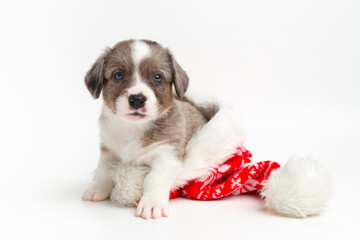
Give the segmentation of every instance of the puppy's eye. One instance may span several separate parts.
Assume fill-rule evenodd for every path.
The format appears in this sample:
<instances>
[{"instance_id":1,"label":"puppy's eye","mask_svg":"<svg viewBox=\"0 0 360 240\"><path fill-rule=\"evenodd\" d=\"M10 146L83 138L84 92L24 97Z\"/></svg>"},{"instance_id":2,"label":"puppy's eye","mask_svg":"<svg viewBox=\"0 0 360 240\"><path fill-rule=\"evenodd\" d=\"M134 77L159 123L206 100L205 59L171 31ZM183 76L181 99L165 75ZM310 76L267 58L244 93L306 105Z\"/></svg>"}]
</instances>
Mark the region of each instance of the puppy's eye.
<instances>
[{"instance_id":1,"label":"puppy's eye","mask_svg":"<svg viewBox=\"0 0 360 240\"><path fill-rule=\"evenodd\" d=\"M124 78L122 77L124 77L122 72L120 71L116 72L115 71L114 77L116 80L120 80Z\"/></svg>"},{"instance_id":2,"label":"puppy's eye","mask_svg":"<svg viewBox=\"0 0 360 240\"><path fill-rule=\"evenodd\" d=\"M159 74L155 74L154 79L152 79L156 82L161 82L163 79L161 75Z\"/></svg>"}]
</instances>

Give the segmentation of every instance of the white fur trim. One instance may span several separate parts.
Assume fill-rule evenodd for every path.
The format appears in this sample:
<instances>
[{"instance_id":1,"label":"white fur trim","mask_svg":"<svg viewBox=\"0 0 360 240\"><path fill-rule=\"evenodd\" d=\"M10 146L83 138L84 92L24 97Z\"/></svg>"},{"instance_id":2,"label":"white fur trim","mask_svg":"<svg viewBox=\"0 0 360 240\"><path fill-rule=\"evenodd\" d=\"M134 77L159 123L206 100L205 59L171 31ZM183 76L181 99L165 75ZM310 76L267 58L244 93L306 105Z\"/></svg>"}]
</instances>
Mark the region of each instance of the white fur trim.
<instances>
[{"instance_id":1,"label":"white fur trim","mask_svg":"<svg viewBox=\"0 0 360 240\"><path fill-rule=\"evenodd\" d=\"M207 97L201 98L197 93L196 97L187 97L197 105L202 107L213 106L215 105L219 109L215 116L196 133L188 143L186 147L186 153L182 170L177 179L175 186L182 186L190 180L208 175L212 170L220 165L235 153L237 147L242 146L245 140L246 134L245 127L241 120L232 107L223 103L216 99Z\"/></svg>"},{"instance_id":2,"label":"white fur trim","mask_svg":"<svg viewBox=\"0 0 360 240\"><path fill-rule=\"evenodd\" d=\"M330 176L327 170L321 165L319 161L315 160L309 156L305 157L300 157L292 156L284 166L272 172L268 181L264 185L261 194L265 199L265 203L268 208L275 211L280 214L292 217L304 217L321 213L326 207L331 195L331 185Z\"/></svg>"}]
</instances>

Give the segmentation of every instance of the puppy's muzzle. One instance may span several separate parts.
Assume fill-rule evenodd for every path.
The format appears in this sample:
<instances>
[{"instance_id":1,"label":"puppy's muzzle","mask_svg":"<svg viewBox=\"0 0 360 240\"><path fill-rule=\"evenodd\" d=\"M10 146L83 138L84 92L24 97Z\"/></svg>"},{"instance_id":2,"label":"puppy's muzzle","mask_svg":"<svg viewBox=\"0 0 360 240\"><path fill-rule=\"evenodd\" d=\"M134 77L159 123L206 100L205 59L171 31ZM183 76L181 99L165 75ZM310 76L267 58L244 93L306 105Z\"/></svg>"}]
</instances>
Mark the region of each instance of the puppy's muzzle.
<instances>
[{"instance_id":1,"label":"puppy's muzzle","mask_svg":"<svg viewBox=\"0 0 360 240\"><path fill-rule=\"evenodd\" d=\"M128 99L130 107L134 109L138 109L144 107L147 99L143 94L133 94L131 95L130 95Z\"/></svg>"}]
</instances>

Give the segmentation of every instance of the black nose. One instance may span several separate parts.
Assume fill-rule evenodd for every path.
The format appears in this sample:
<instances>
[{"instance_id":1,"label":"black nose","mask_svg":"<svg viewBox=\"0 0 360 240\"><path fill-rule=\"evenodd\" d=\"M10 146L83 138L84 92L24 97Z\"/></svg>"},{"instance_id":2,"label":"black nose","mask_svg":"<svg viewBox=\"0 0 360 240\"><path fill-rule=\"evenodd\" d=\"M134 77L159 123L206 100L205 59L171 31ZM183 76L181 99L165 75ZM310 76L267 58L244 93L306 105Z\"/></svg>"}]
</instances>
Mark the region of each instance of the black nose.
<instances>
[{"instance_id":1,"label":"black nose","mask_svg":"<svg viewBox=\"0 0 360 240\"><path fill-rule=\"evenodd\" d=\"M133 94L129 96L128 101L129 99L129 104L132 108L137 109L141 108L145 106L145 103L147 99L143 94Z\"/></svg>"}]
</instances>

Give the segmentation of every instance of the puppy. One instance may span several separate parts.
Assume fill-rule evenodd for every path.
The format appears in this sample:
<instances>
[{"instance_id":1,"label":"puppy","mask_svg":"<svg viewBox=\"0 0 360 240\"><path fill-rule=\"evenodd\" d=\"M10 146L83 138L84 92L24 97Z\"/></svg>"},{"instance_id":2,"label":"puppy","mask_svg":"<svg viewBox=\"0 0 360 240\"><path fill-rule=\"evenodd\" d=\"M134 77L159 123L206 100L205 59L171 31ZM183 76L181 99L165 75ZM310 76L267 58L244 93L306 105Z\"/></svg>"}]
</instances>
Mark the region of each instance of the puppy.
<instances>
[{"instance_id":1,"label":"puppy","mask_svg":"<svg viewBox=\"0 0 360 240\"><path fill-rule=\"evenodd\" d=\"M209 119L199 108L183 97L189 85L189 79L186 73L177 62L169 50L155 42L146 40L130 40L117 43L113 48L108 48L96 61L86 75L85 82L88 89L96 100L102 91L103 107L99 122L100 127L101 151L99 162L91 185L85 192L82 199L92 201L101 201L109 198L114 186L111 169L114 164L121 163L129 163L140 166L147 166L151 168L147 174L143 183L143 193L136 210L136 216L146 219L164 217L168 216L169 191L177 186L177 179L182 170L186 145L193 136ZM173 93L173 86L177 94Z\"/></svg>"}]
</instances>

